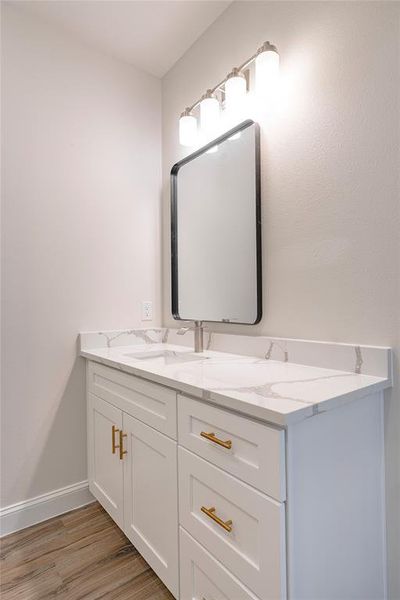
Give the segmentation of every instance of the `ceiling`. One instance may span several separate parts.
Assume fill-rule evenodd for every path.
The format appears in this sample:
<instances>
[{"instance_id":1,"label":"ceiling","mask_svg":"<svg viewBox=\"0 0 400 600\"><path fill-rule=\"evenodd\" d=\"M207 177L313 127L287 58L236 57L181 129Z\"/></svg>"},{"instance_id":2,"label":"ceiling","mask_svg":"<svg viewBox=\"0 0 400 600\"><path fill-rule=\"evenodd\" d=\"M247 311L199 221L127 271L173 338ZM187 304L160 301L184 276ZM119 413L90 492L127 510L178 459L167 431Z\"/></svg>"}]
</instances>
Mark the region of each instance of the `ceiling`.
<instances>
[{"instance_id":1,"label":"ceiling","mask_svg":"<svg viewBox=\"0 0 400 600\"><path fill-rule=\"evenodd\" d=\"M231 1L185 0L172 1L100 0L23 0L19 5L72 33L81 40L115 57L128 62L158 77L162 77L221 13L230 5Z\"/></svg>"}]
</instances>

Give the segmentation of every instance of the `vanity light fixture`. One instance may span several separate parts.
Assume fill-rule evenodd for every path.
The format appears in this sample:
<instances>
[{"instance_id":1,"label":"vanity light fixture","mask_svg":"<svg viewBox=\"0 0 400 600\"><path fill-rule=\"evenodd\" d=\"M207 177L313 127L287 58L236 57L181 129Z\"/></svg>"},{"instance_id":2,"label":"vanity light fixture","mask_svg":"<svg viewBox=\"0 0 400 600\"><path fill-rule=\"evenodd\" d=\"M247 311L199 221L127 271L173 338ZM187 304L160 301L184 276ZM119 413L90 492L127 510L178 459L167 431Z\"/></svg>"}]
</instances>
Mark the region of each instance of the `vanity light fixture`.
<instances>
[{"instance_id":1,"label":"vanity light fixture","mask_svg":"<svg viewBox=\"0 0 400 600\"><path fill-rule=\"evenodd\" d=\"M245 75L238 68L234 68L228 75L225 84L225 107L230 117L240 113L247 93L247 84Z\"/></svg>"},{"instance_id":2,"label":"vanity light fixture","mask_svg":"<svg viewBox=\"0 0 400 600\"><path fill-rule=\"evenodd\" d=\"M256 83L256 94L265 97L275 92L278 81L279 71L279 55L275 46L266 41L259 49L255 61Z\"/></svg>"},{"instance_id":3,"label":"vanity light fixture","mask_svg":"<svg viewBox=\"0 0 400 600\"><path fill-rule=\"evenodd\" d=\"M197 135L197 119L193 116L190 108L186 108L184 112L181 115L179 122L179 136L180 144L184 146L190 147L196 145Z\"/></svg>"},{"instance_id":4,"label":"vanity light fixture","mask_svg":"<svg viewBox=\"0 0 400 600\"><path fill-rule=\"evenodd\" d=\"M179 122L179 137L181 145L191 147L196 146L199 142L197 126L197 120L193 113L194 109L200 108L200 130L206 142L220 134L220 124L221 108L225 108L229 127L241 121L244 117L243 111L244 103L249 86L249 66L255 61L255 93L263 98L274 94L278 79L279 71L279 56L276 46L267 41L255 53L238 67L233 68L231 72L220 82L204 94L182 113Z\"/></svg>"},{"instance_id":5,"label":"vanity light fixture","mask_svg":"<svg viewBox=\"0 0 400 600\"><path fill-rule=\"evenodd\" d=\"M218 130L220 114L220 105L218 100L210 88L202 97L200 104L200 120L201 130L207 142L214 136Z\"/></svg>"}]
</instances>

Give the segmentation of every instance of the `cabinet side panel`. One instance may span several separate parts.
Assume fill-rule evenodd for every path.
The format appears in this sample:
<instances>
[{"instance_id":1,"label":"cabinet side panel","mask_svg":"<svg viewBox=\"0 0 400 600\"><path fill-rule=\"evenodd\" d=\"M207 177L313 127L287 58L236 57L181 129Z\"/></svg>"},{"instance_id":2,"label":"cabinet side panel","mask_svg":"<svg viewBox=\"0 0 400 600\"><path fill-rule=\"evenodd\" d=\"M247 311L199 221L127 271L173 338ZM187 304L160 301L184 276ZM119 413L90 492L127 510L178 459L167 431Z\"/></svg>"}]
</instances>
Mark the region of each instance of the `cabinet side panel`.
<instances>
[{"instance_id":1,"label":"cabinet side panel","mask_svg":"<svg viewBox=\"0 0 400 600\"><path fill-rule=\"evenodd\" d=\"M351 600L384 599L386 590L383 475L384 469L382 412L383 404L383 394L379 393L305 420L288 429L288 487L287 506L288 528L288 571L289 597L297 599Z\"/></svg>"}]
</instances>

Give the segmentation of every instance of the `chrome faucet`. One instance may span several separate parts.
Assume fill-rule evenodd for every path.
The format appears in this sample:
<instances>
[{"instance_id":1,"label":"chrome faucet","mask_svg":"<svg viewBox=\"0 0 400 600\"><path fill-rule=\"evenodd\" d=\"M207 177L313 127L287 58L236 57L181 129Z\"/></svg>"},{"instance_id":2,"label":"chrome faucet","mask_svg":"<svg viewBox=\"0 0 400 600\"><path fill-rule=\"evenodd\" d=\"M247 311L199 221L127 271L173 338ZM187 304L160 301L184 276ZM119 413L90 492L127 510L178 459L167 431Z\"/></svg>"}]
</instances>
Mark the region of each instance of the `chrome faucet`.
<instances>
[{"instance_id":1,"label":"chrome faucet","mask_svg":"<svg viewBox=\"0 0 400 600\"><path fill-rule=\"evenodd\" d=\"M177 333L179 335L183 335L192 329L194 332L194 352L199 353L203 353L204 343L204 327L202 321L194 321L194 325L189 327L184 327L178 330Z\"/></svg>"}]
</instances>

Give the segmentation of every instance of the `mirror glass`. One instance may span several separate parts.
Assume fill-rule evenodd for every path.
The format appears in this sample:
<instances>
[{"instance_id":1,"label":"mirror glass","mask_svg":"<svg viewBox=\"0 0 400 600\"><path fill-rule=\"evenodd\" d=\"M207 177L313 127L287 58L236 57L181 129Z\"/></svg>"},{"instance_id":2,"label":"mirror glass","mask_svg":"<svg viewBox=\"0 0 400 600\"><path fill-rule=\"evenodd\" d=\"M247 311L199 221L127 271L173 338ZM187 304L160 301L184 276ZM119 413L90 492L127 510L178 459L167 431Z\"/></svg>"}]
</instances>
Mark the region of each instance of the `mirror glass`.
<instances>
[{"instance_id":1,"label":"mirror glass","mask_svg":"<svg viewBox=\"0 0 400 600\"><path fill-rule=\"evenodd\" d=\"M261 297L261 238L260 205L259 142L258 125L252 121L246 121L223 136L176 164L171 171L172 195L172 311L175 319L254 324L261 319L262 306Z\"/></svg>"}]
</instances>

